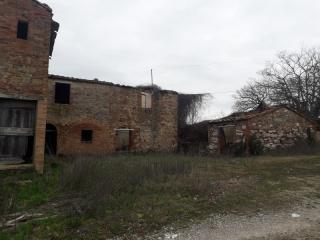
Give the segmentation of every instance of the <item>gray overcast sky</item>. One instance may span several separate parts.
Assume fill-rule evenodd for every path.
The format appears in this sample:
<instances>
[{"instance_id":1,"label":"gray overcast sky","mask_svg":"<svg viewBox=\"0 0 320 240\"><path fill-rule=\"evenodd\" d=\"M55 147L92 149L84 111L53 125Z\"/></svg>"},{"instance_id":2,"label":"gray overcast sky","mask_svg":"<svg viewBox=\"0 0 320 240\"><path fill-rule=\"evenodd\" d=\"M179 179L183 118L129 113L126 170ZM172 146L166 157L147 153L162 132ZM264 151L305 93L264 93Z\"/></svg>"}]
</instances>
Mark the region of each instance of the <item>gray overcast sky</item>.
<instances>
[{"instance_id":1,"label":"gray overcast sky","mask_svg":"<svg viewBox=\"0 0 320 240\"><path fill-rule=\"evenodd\" d=\"M232 104L232 93L242 86L260 70L264 67L266 61L273 59L278 52L284 50L295 51L303 47L318 47L320 40L320 0L187 0L59 0L42 0L53 8L54 18L61 25L50 66L50 73L75 77L101 80L130 85L150 84L150 69L153 68L155 73L155 83L164 88L186 93L213 93L214 97L205 115L206 118L214 118L223 113L230 113Z\"/></svg>"}]
</instances>

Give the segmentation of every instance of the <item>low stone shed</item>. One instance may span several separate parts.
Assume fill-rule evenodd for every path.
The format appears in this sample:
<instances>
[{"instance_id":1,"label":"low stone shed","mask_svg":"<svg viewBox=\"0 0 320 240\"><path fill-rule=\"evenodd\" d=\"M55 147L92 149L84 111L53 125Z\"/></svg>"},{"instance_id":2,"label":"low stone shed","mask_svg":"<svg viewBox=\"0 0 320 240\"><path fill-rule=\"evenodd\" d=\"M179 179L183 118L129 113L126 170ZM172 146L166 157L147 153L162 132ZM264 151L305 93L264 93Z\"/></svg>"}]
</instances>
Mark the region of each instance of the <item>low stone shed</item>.
<instances>
[{"instance_id":1,"label":"low stone shed","mask_svg":"<svg viewBox=\"0 0 320 240\"><path fill-rule=\"evenodd\" d=\"M208 131L208 149L211 154L226 154L231 153L241 146L249 153L252 141L258 142L263 151L268 151L278 149L284 149L292 146L299 141L304 140L311 139L315 141L319 141L319 127L318 123L306 115L294 110L288 106L275 106L271 107L261 106L254 110L247 112L237 112L223 118L215 120L209 122Z\"/></svg>"}]
</instances>

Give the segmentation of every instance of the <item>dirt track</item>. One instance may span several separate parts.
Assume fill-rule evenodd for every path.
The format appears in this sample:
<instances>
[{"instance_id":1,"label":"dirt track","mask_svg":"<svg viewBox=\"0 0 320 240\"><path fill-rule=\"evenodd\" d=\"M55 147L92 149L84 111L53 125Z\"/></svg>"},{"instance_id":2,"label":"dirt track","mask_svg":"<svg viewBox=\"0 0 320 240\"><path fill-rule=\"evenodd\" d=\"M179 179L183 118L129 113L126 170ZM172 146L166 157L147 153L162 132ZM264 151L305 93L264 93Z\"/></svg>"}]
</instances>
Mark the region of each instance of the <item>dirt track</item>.
<instances>
[{"instance_id":1,"label":"dirt track","mask_svg":"<svg viewBox=\"0 0 320 240\"><path fill-rule=\"evenodd\" d=\"M311 240L320 239L320 200L308 200L298 206L296 206L280 212L261 213L254 216L241 216L235 215L213 216L202 223L194 225L187 229L177 232L167 232L153 237L153 239L166 239L189 240L241 240L245 239L252 240L267 240L265 239L283 240L287 239L294 240L310 239ZM298 214L300 217L293 217L292 214Z\"/></svg>"}]
</instances>

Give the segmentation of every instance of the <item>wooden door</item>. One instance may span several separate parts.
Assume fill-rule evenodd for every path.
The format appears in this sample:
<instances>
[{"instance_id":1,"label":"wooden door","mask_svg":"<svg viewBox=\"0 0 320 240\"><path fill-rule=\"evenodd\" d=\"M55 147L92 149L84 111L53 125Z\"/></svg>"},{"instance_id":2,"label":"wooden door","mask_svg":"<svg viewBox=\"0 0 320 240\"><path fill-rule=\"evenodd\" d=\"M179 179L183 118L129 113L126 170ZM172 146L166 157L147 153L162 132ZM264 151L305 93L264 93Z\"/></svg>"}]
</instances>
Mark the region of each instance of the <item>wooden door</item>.
<instances>
[{"instance_id":1,"label":"wooden door","mask_svg":"<svg viewBox=\"0 0 320 240\"><path fill-rule=\"evenodd\" d=\"M32 157L33 147L34 132L35 122L35 103L31 102L23 101L18 101L6 100L2 99L0 102L0 164L14 164L21 163L26 161L30 161Z\"/></svg>"},{"instance_id":2,"label":"wooden door","mask_svg":"<svg viewBox=\"0 0 320 240\"><path fill-rule=\"evenodd\" d=\"M117 138L117 143L116 150L119 151L129 151L131 146L131 130L123 129L119 129L116 134Z\"/></svg>"}]
</instances>

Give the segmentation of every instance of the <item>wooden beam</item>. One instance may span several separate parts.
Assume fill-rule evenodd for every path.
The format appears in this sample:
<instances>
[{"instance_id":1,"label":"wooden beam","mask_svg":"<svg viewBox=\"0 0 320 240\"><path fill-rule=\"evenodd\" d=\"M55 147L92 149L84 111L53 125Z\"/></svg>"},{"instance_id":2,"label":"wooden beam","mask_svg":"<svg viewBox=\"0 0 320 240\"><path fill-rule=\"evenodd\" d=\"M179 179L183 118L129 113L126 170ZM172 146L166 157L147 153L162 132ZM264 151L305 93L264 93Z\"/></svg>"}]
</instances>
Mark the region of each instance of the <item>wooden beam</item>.
<instances>
[{"instance_id":1,"label":"wooden beam","mask_svg":"<svg viewBox=\"0 0 320 240\"><path fill-rule=\"evenodd\" d=\"M34 129L32 128L18 128L4 127L0 127L0 135L5 136L34 136Z\"/></svg>"}]
</instances>

